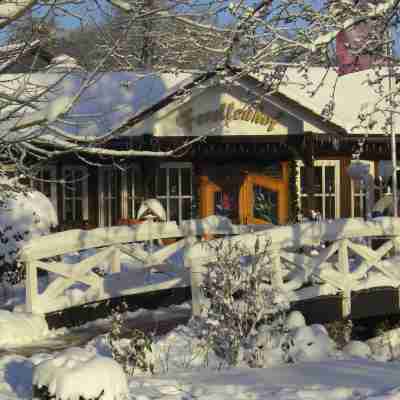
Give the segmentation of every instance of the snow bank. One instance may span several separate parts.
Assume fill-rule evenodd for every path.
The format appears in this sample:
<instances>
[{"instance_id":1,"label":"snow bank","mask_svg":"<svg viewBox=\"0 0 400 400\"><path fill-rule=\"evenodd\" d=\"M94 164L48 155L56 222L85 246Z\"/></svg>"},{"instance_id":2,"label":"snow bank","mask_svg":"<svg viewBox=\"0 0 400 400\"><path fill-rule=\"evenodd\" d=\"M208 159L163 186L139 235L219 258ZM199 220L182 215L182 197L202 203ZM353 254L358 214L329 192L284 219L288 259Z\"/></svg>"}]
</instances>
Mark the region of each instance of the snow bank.
<instances>
[{"instance_id":1,"label":"snow bank","mask_svg":"<svg viewBox=\"0 0 400 400\"><path fill-rule=\"evenodd\" d=\"M28 344L36 340L42 339L50 335L47 323L44 316L25 313L10 312L5 310L0 310L0 347L8 347Z\"/></svg>"},{"instance_id":2,"label":"snow bank","mask_svg":"<svg viewBox=\"0 0 400 400\"><path fill-rule=\"evenodd\" d=\"M33 386L39 389L46 386L50 396L54 396L58 399L73 400L79 400L81 397L85 399L93 399L101 397L102 400L115 400L127 397L128 391L127 379L123 370L119 364L110 358L106 357L96 356L92 353L78 348L71 348L59 354L54 358L47 360L37 365L34 369L32 381Z\"/></svg>"},{"instance_id":3,"label":"snow bank","mask_svg":"<svg viewBox=\"0 0 400 400\"><path fill-rule=\"evenodd\" d=\"M16 193L9 190L4 190L0 195L0 233L1 237L0 246L0 254L2 258L0 266L12 271L15 265L16 257L18 251L24 243L32 238L50 233L51 228L58 224L57 216L54 208L50 200L40 192L34 191L24 193L20 192ZM0 182L0 190L3 184L5 182Z\"/></svg>"},{"instance_id":4,"label":"snow bank","mask_svg":"<svg viewBox=\"0 0 400 400\"><path fill-rule=\"evenodd\" d=\"M343 352L353 357L362 358L367 358L365 359L371 358L372 354L370 346L366 343L359 341L350 341L342 350Z\"/></svg>"},{"instance_id":5,"label":"snow bank","mask_svg":"<svg viewBox=\"0 0 400 400\"><path fill-rule=\"evenodd\" d=\"M317 324L297 328L290 332L290 346L288 354L291 360L295 362L314 361L318 361L326 359L334 354L336 348L336 344L329 336L324 326Z\"/></svg>"},{"instance_id":6,"label":"snow bank","mask_svg":"<svg viewBox=\"0 0 400 400\"><path fill-rule=\"evenodd\" d=\"M2 199L0 210L0 226L3 228L8 225L12 226L14 231L24 231L30 229L33 235L42 234L47 234L51 228L58 225L58 221L56 212L50 200L43 193L36 191L30 191L25 193L16 193L5 199Z\"/></svg>"},{"instance_id":7,"label":"snow bank","mask_svg":"<svg viewBox=\"0 0 400 400\"><path fill-rule=\"evenodd\" d=\"M156 373L176 372L181 371L205 369L203 368L216 369L222 365L222 360L218 358L209 346L195 337L194 333L187 327L182 325L178 327L152 344L152 352L151 356L154 367Z\"/></svg>"}]
</instances>

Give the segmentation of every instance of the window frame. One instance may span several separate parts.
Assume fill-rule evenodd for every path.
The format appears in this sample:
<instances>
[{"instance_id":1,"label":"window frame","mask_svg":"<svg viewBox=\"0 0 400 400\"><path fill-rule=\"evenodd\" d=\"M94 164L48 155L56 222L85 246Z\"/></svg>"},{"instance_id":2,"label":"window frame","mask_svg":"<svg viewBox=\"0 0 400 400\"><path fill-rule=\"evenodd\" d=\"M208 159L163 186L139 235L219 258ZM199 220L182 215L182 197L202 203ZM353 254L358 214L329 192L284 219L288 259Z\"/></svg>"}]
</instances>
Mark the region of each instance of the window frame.
<instances>
[{"instance_id":1,"label":"window frame","mask_svg":"<svg viewBox=\"0 0 400 400\"><path fill-rule=\"evenodd\" d=\"M130 170L140 171L139 165L135 164L131 164L129 167L123 168L118 168L114 166L103 166L98 168L98 214L99 226L105 227L105 204L106 198L104 194L104 173L107 171L113 171L120 183L120 186L116 185L116 194L115 192L116 205L119 209L117 213L117 219L135 218L138 210L135 210L134 199L140 197L135 195L136 190L135 175L134 173L133 178L132 192L131 197L128 192L127 176ZM132 202L132 216L128 215L129 206L128 202ZM111 222L111 210L110 208L108 217Z\"/></svg>"},{"instance_id":2,"label":"window frame","mask_svg":"<svg viewBox=\"0 0 400 400\"><path fill-rule=\"evenodd\" d=\"M361 219L363 216L363 206L364 202L362 200L366 194L364 193L355 193L354 180L350 178L350 214L351 218L355 218L355 199L358 197L360 200L360 207ZM357 161L370 166L370 171L371 175L375 178L375 165L374 161L368 160L357 160ZM369 186L369 194L368 192L369 198L371 211L375 200L375 194L374 185Z\"/></svg>"},{"instance_id":3,"label":"window frame","mask_svg":"<svg viewBox=\"0 0 400 400\"><path fill-rule=\"evenodd\" d=\"M34 179L30 178L30 187L44 194L43 186L45 183L49 183L50 187L50 200L54 207L57 213L58 210L57 191L57 182L56 184L57 176L57 170L56 165L47 165L49 166L44 166L40 168L35 176L39 174L43 176L44 171L49 171L50 180L54 182L46 182L40 180L44 178ZM35 184L39 184L40 188L35 187Z\"/></svg>"},{"instance_id":4,"label":"window frame","mask_svg":"<svg viewBox=\"0 0 400 400\"><path fill-rule=\"evenodd\" d=\"M178 199L178 218L177 222L178 224L183 220L182 216L183 212L182 201L184 199L189 199L191 208L193 206L194 196L194 190L193 185L194 181L193 176L193 164L190 162L165 162L160 164L158 169L157 169L155 186L156 190L156 198L160 200L165 200L167 205L166 210L167 220L170 221L170 199ZM178 169L178 195L170 195L170 176L169 169ZM190 195L182 195L182 169L190 169ZM158 195L158 187L159 171L166 168L166 195Z\"/></svg>"},{"instance_id":5,"label":"window frame","mask_svg":"<svg viewBox=\"0 0 400 400\"><path fill-rule=\"evenodd\" d=\"M104 184L105 179L104 178L105 172L109 172L112 171L113 173L121 171L113 166L103 166L98 168L98 203L99 205L98 210L98 214L99 226L105 227L105 204L106 200ZM116 184L117 191L116 189L115 198L116 202L115 203L118 208L118 201L121 201L120 207L122 207L122 192L120 198L118 198L118 189ZM108 218L111 222L111 207L108 211ZM111 189L106 192L111 193ZM122 178L121 180L121 186L122 184ZM111 224L106 226L112 226Z\"/></svg>"},{"instance_id":6,"label":"window frame","mask_svg":"<svg viewBox=\"0 0 400 400\"><path fill-rule=\"evenodd\" d=\"M322 197L322 213L321 217L325 220L326 212L326 198L332 196L332 194L325 194L325 167L333 166L334 170L335 178L334 176L335 188L334 196L335 200L335 218L340 218L340 202L341 198L340 175L340 160L334 159L329 160L325 159L313 160L313 167L322 167L322 182L321 193L315 194L316 197ZM304 163L300 160L296 161L297 180L296 185L297 189L297 193L298 203L299 210L302 210L302 199L309 195L301 193L301 180L300 171L301 167L304 167Z\"/></svg>"},{"instance_id":7,"label":"window frame","mask_svg":"<svg viewBox=\"0 0 400 400\"><path fill-rule=\"evenodd\" d=\"M137 213L138 209L135 209L135 199L139 199L144 200L144 196L139 196L136 194L137 190L137 185L135 173L141 171L140 167L136 164L133 164L121 172L121 214L122 218L131 218L135 219L137 217ZM130 171L134 172L133 173L132 185L130 194L128 188L128 180L127 178ZM132 214L133 215L129 216L129 203L131 203Z\"/></svg>"},{"instance_id":8,"label":"window frame","mask_svg":"<svg viewBox=\"0 0 400 400\"><path fill-rule=\"evenodd\" d=\"M82 204L82 221L89 220L88 205L88 183L89 177L88 168L84 166L70 165L64 165L61 172L62 174L62 178L65 183L66 173L67 170L75 172L81 172L83 176L87 178L82 179L82 198L81 196ZM66 223L66 189L65 184L63 184L62 193L63 217L63 222ZM75 217L72 221L76 221ZM76 215L76 209L75 212Z\"/></svg>"}]
</instances>

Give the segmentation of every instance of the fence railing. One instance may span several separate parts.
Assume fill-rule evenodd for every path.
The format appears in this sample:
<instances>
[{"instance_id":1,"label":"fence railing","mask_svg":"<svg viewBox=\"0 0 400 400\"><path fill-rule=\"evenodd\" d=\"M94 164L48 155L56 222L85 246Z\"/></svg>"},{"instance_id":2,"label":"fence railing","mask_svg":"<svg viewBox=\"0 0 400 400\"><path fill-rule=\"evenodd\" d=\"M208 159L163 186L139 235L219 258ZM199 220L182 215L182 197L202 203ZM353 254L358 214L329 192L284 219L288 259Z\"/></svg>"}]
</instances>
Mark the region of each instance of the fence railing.
<instances>
[{"instance_id":1,"label":"fence railing","mask_svg":"<svg viewBox=\"0 0 400 400\"><path fill-rule=\"evenodd\" d=\"M34 313L46 313L62 309L70 306L83 304L113 297L190 285L187 271L183 268L179 271L175 270L175 276L167 281L138 287L134 273L132 278L127 274L121 276L121 254L125 254L141 262L140 269L145 271L154 268L160 268L165 261L175 253L194 244L196 238L200 238L206 235L232 235L249 232L254 228L246 226L238 226L227 223L226 219L216 219L212 220L208 218L201 220L192 220L186 221L179 226L175 222L157 223L149 221L139 225L104 228L99 228L91 230L73 230L61 232L33 239L22 248L18 258L25 264L26 272L26 311ZM71 264L53 260L62 255L94 248L99 248L95 254L75 264ZM141 246L128 245L137 242L142 242L175 238L177 241L154 252L144 250ZM49 283L43 292L39 293L38 288L38 269L50 272L57 275L56 279ZM81 293L81 298L64 297L65 291L78 283L83 284L87 289ZM94 269L101 264L109 265L106 276L100 276Z\"/></svg>"},{"instance_id":2,"label":"fence railing","mask_svg":"<svg viewBox=\"0 0 400 400\"><path fill-rule=\"evenodd\" d=\"M351 313L351 295L352 291L360 290L363 286L362 279L372 270L380 272L385 279L382 284L395 287L400 287L400 268L383 259L394 249L398 249L400 242L400 218L384 217L366 221L360 218L323 221L316 223L305 223L288 226L277 227L272 230L268 230L240 235L227 239L216 239L207 243L201 242L187 248L185 255L185 266L191 269L191 276L193 311L195 315L200 313L203 300L200 289L205 271L217 258L216 249L221 249L225 245L235 249L235 243L245 247L247 252L255 252L256 248L267 246L270 262L266 267L271 268L272 285L278 287L287 292L299 289L310 281L311 276L329 285L342 295L343 303L342 307L343 318ZM307 246L316 246L322 242L328 242L327 246L320 251L318 255L312 256L296 251ZM376 249L372 249L368 244L363 244L361 238L380 238L381 242ZM349 252L359 258L358 262L350 264Z\"/></svg>"},{"instance_id":3,"label":"fence railing","mask_svg":"<svg viewBox=\"0 0 400 400\"><path fill-rule=\"evenodd\" d=\"M174 222L161 223L147 222L139 225L60 232L32 240L22 248L19 257L26 267L26 311L36 313L45 313L62 309L71 306L119 296L191 285L193 314L199 314L203 299L200 290L205 270L217 259L216 248L240 243L250 252L265 244L270 261L266 268L271 268L272 285L288 292L300 291L305 284L310 285L311 278L324 283L343 296L343 317L351 313L351 293L363 287L364 278L372 271L380 273L385 279L381 282L387 286L400 287L400 268L386 259L393 250L400 248L400 218L381 217L373 220L353 219L344 219L314 223L305 223L287 226L240 226L229 224L210 224L208 219L187 221L179 226ZM140 269L146 271L153 268L165 268L164 262L179 250L184 252L184 268L175 269L173 278L160 283L138 286L135 277L121 276L121 254L125 254L141 262ZM97 247L95 254L74 264L53 260L57 256ZM170 238L176 238L175 242L152 252L131 243ZM38 269L51 272L57 276L42 292L38 291ZM64 295L65 291L78 283L87 287L83 297L67 301ZM316 256L297 251L308 246L315 246L325 241L326 245ZM109 265L106 276L97 275L95 268L101 264ZM380 238L374 249L361 239ZM205 241L200 240L206 235L220 238ZM350 262L350 254L357 257L357 262Z\"/></svg>"}]
</instances>

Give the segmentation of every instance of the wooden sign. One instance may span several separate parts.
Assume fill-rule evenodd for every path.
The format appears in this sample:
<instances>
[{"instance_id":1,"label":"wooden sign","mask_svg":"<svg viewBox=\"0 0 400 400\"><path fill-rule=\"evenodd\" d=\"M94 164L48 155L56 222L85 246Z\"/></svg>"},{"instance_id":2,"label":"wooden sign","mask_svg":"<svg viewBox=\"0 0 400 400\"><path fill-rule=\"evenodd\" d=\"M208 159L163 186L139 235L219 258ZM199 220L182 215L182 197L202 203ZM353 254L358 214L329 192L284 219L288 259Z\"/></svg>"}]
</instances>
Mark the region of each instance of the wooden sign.
<instances>
[{"instance_id":1,"label":"wooden sign","mask_svg":"<svg viewBox=\"0 0 400 400\"><path fill-rule=\"evenodd\" d=\"M236 106L234 102L227 103L222 103L218 109L208 111L195 115L194 115L192 107L190 107L179 113L176 119L176 124L181 127L191 130L192 124L195 124L199 126L211 123L219 122L223 122L224 126L229 127L233 121L244 121L252 124L265 126L267 131L272 131L278 122L274 119L261 111L248 106Z\"/></svg>"}]
</instances>

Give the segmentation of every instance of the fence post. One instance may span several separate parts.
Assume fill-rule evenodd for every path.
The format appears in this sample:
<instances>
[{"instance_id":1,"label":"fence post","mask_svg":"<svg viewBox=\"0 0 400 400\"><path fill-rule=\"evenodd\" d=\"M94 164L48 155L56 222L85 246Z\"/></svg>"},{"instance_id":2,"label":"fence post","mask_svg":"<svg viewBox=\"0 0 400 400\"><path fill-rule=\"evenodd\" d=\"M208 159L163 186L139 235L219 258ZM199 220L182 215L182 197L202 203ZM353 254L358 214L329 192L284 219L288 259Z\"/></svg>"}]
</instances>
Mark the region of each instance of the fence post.
<instances>
[{"instance_id":1,"label":"fence post","mask_svg":"<svg viewBox=\"0 0 400 400\"><path fill-rule=\"evenodd\" d=\"M348 317L351 313L351 286L350 271L348 253L348 239L340 239L338 254L339 270L343 275L343 292L342 315L344 317Z\"/></svg>"},{"instance_id":2,"label":"fence post","mask_svg":"<svg viewBox=\"0 0 400 400\"><path fill-rule=\"evenodd\" d=\"M26 274L25 284L26 288L26 312L35 313L37 308L38 292L38 288L37 269L35 263L30 260L26 261L25 260Z\"/></svg>"},{"instance_id":3,"label":"fence post","mask_svg":"<svg viewBox=\"0 0 400 400\"><path fill-rule=\"evenodd\" d=\"M113 274L120 273L121 269L120 256L120 250L116 247L114 247L114 250L112 254L111 261L111 273Z\"/></svg>"},{"instance_id":4,"label":"fence post","mask_svg":"<svg viewBox=\"0 0 400 400\"><path fill-rule=\"evenodd\" d=\"M188 239L188 244L185 248L184 253L184 267L190 269L191 290L192 302L192 316L199 316L201 313L201 303L202 295L201 291L202 275L204 269L202 263L199 258L195 259L187 254L192 247L196 239ZM197 244L198 247L202 244Z\"/></svg>"},{"instance_id":5,"label":"fence post","mask_svg":"<svg viewBox=\"0 0 400 400\"><path fill-rule=\"evenodd\" d=\"M283 281L281 264L280 259L280 249L272 249L270 253L270 257L272 268L272 272L271 281L272 287L278 289L283 287Z\"/></svg>"}]
</instances>

